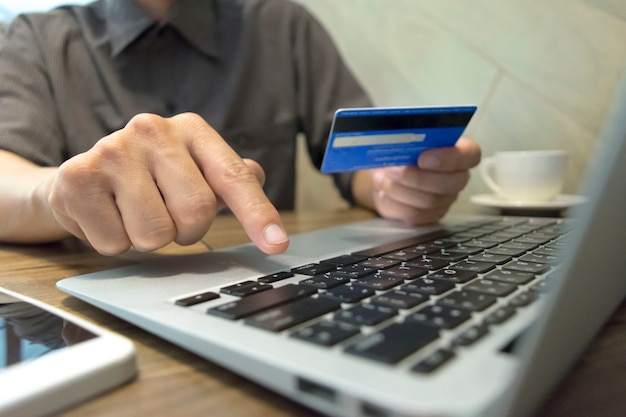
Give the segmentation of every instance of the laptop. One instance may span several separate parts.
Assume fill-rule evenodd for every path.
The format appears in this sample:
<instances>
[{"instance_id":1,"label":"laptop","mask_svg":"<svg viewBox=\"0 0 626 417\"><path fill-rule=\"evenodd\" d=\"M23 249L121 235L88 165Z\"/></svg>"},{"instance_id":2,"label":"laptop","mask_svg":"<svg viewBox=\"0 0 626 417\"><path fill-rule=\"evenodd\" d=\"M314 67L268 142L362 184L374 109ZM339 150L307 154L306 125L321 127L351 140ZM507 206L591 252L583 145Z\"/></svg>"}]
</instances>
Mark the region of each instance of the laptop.
<instances>
[{"instance_id":1,"label":"laptop","mask_svg":"<svg viewBox=\"0 0 626 417\"><path fill-rule=\"evenodd\" d=\"M608 117L596 160L582 187L588 202L574 209L567 219L488 216L448 216L435 226L411 228L390 220L374 219L293 236L287 253L270 257L248 244L202 254L154 260L141 264L68 278L57 283L62 290L324 414L332 416L439 416L522 417L535 412L626 295L626 258L622 255L625 232L626 193L621 179L626 178L626 86L619 91L612 116Z\"/></svg>"}]
</instances>

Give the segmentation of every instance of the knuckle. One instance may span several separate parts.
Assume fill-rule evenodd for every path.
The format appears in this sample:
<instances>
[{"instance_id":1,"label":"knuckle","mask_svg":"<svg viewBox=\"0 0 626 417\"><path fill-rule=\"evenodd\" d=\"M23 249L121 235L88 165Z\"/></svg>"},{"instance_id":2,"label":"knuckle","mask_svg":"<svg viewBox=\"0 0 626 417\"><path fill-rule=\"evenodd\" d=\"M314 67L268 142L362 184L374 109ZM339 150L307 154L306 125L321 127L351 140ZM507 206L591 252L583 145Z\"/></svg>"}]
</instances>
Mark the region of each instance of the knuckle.
<instances>
[{"instance_id":1,"label":"knuckle","mask_svg":"<svg viewBox=\"0 0 626 417\"><path fill-rule=\"evenodd\" d=\"M98 203L110 197L102 178L103 174L96 169L91 165L82 161L70 160L60 166L57 172L55 180L48 198L48 203L53 210L65 213L69 213L72 206L78 201L82 202L89 201Z\"/></svg>"},{"instance_id":2,"label":"knuckle","mask_svg":"<svg viewBox=\"0 0 626 417\"><path fill-rule=\"evenodd\" d=\"M250 212L250 217L254 219L252 222L254 224L262 222L263 220L273 208L268 200L256 199L251 199L247 201L246 209L249 214Z\"/></svg>"},{"instance_id":3,"label":"knuckle","mask_svg":"<svg viewBox=\"0 0 626 417\"><path fill-rule=\"evenodd\" d=\"M210 222L215 216L217 212L217 202L216 200L200 194L194 194L194 195L187 197L176 222L179 229L187 229L201 227Z\"/></svg>"},{"instance_id":4,"label":"knuckle","mask_svg":"<svg viewBox=\"0 0 626 417\"><path fill-rule=\"evenodd\" d=\"M216 133L206 121L198 114L190 112L185 112L173 116L169 119L177 128L190 133L190 137L195 141L205 136L203 134L199 134L199 132L209 132L212 134Z\"/></svg>"},{"instance_id":5,"label":"knuckle","mask_svg":"<svg viewBox=\"0 0 626 417\"><path fill-rule=\"evenodd\" d=\"M258 182L257 177L252 169L240 159L230 158L222 162L223 164L221 174L224 180L228 185L237 184Z\"/></svg>"},{"instance_id":6,"label":"knuckle","mask_svg":"<svg viewBox=\"0 0 626 417\"><path fill-rule=\"evenodd\" d=\"M92 181L93 175L96 170L90 162L86 156L80 155L67 161L60 166L57 172L57 176L55 184L60 184L74 188L90 187Z\"/></svg>"},{"instance_id":7,"label":"knuckle","mask_svg":"<svg viewBox=\"0 0 626 417\"><path fill-rule=\"evenodd\" d=\"M142 137L157 137L161 136L167 125L165 119L158 115L147 113L141 113L130 119L126 126L126 129L135 136Z\"/></svg>"},{"instance_id":8,"label":"knuckle","mask_svg":"<svg viewBox=\"0 0 626 417\"><path fill-rule=\"evenodd\" d=\"M439 204L440 204L440 197L437 195L430 193L424 193L421 195L420 202L420 207L423 209L431 209L435 207Z\"/></svg>"},{"instance_id":9,"label":"knuckle","mask_svg":"<svg viewBox=\"0 0 626 417\"><path fill-rule=\"evenodd\" d=\"M169 123L166 118L156 115L147 113L143 113L133 117L128 123L125 128L109 136L109 140L104 141L104 144L110 144L112 152L118 152L120 156L126 155L133 149L142 147L149 150L160 150L166 148L172 137Z\"/></svg>"},{"instance_id":10,"label":"knuckle","mask_svg":"<svg viewBox=\"0 0 626 417\"><path fill-rule=\"evenodd\" d=\"M200 124L205 125L206 123L204 119L199 115L195 113L189 112L186 112L175 115L171 119L177 123L181 123L193 126Z\"/></svg>"},{"instance_id":11,"label":"knuckle","mask_svg":"<svg viewBox=\"0 0 626 417\"><path fill-rule=\"evenodd\" d=\"M141 252L148 252L156 250L165 246L174 240L176 233L176 229L171 221L159 221L161 222L156 222L144 233L138 233L132 236L131 237L132 244L135 249Z\"/></svg>"},{"instance_id":12,"label":"knuckle","mask_svg":"<svg viewBox=\"0 0 626 417\"><path fill-rule=\"evenodd\" d=\"M125 161L132 152L133 141L126 135L117 132L101 139L95 144L91 150L84 154L84 159L86 164L91 167L93 171L104 171L120 161Z\"/></svg>"}]
</instances>

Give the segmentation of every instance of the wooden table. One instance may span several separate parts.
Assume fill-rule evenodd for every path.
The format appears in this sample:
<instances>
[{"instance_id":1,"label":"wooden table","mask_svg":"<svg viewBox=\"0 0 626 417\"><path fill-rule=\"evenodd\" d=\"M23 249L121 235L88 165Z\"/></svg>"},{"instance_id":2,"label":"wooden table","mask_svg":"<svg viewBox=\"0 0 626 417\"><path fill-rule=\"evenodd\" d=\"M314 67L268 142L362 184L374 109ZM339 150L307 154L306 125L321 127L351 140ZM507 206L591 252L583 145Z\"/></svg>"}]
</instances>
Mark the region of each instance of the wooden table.
<instances>
[{"instance_id":1,"label":"wooden table","mask_svg":"<svg viewBox=\"0 0 626 417\"><path fill-rule=\"evenodd\" d=\"M36 298L117 332L133 340L138 350L139 375L137 379L119 388L67 410L64 416L198 416L202 415L227 416L318 416L318 414L259 386L201 358L56 289L55 284L60 279L80 274L111 268L155 256L175 256L179 254L204 252L209 247L216 249L247 242L247 237L236 219L226 216L218 218L202 242L189 247L170 246L156 254L143 254L133 253L114 258L102 256L75 240L69 239L60 243L32 246L0 245L0 286ZM542 415L551 416L626 416L626 303L618 310L565 381L548 402ZM362 210L347 210L317 213L295 212L284 213L283 219L289 233L294 234L329 226L372 218L372 213Z\"/></svg>"}]
</instances>

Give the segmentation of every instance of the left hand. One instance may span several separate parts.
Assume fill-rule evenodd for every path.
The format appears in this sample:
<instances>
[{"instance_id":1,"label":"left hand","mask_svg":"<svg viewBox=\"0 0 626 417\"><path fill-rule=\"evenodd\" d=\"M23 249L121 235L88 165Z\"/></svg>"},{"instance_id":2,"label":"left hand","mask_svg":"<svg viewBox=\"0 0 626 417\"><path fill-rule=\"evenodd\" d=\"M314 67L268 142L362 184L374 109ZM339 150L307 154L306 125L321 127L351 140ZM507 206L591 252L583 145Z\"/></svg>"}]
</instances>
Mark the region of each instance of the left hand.
<instances>
[{"instance_id":1,"label":"left hand","mask_svg":"<svg viewBox=\"0 0 626 417\"><path fill-rule=\"evenodd\" d=\"M426 151L420 156L416 166L403 166L382 168L357 172L353 184L354 197L360 204L374 209L383 217L401 220L411 225L421 225L433 223L443 217L468 182L470 177L469 170L480 163L481 153L480 146L469 138L461 137L454 147L439 148Z\"/></svg>"}]
</instances>

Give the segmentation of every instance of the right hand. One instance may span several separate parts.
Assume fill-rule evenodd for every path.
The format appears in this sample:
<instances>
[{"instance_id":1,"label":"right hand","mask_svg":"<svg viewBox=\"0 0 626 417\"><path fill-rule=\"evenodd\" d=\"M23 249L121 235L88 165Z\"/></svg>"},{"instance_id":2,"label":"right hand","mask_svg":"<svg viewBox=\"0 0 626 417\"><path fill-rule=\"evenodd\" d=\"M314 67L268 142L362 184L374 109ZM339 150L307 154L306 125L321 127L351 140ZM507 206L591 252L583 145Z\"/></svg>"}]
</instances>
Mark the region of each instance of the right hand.
<instances>
[{"instance_id":1,"label":"right hand","mask_svg":"<svg viewBox=\"0 0 626 417\"><path fill-rule=\"evenodd\" d=\"M93 247L102 254L117 255L132 247L140 251L153 251L173 242L183 245L194 244L205 235L218 212L224 206L228 206L241 223L251 240L264 252L270 254L282 253L287 249L289 242L278 212L263 192L264 172L256 162L241 158L200 116L187 113L168 118L147 114L137 115L122 129L100 140L91 149L68 160L60 166L52 181L49 202L58 223L77 237L88 240Z\"/></svg>"}]
</instances>

